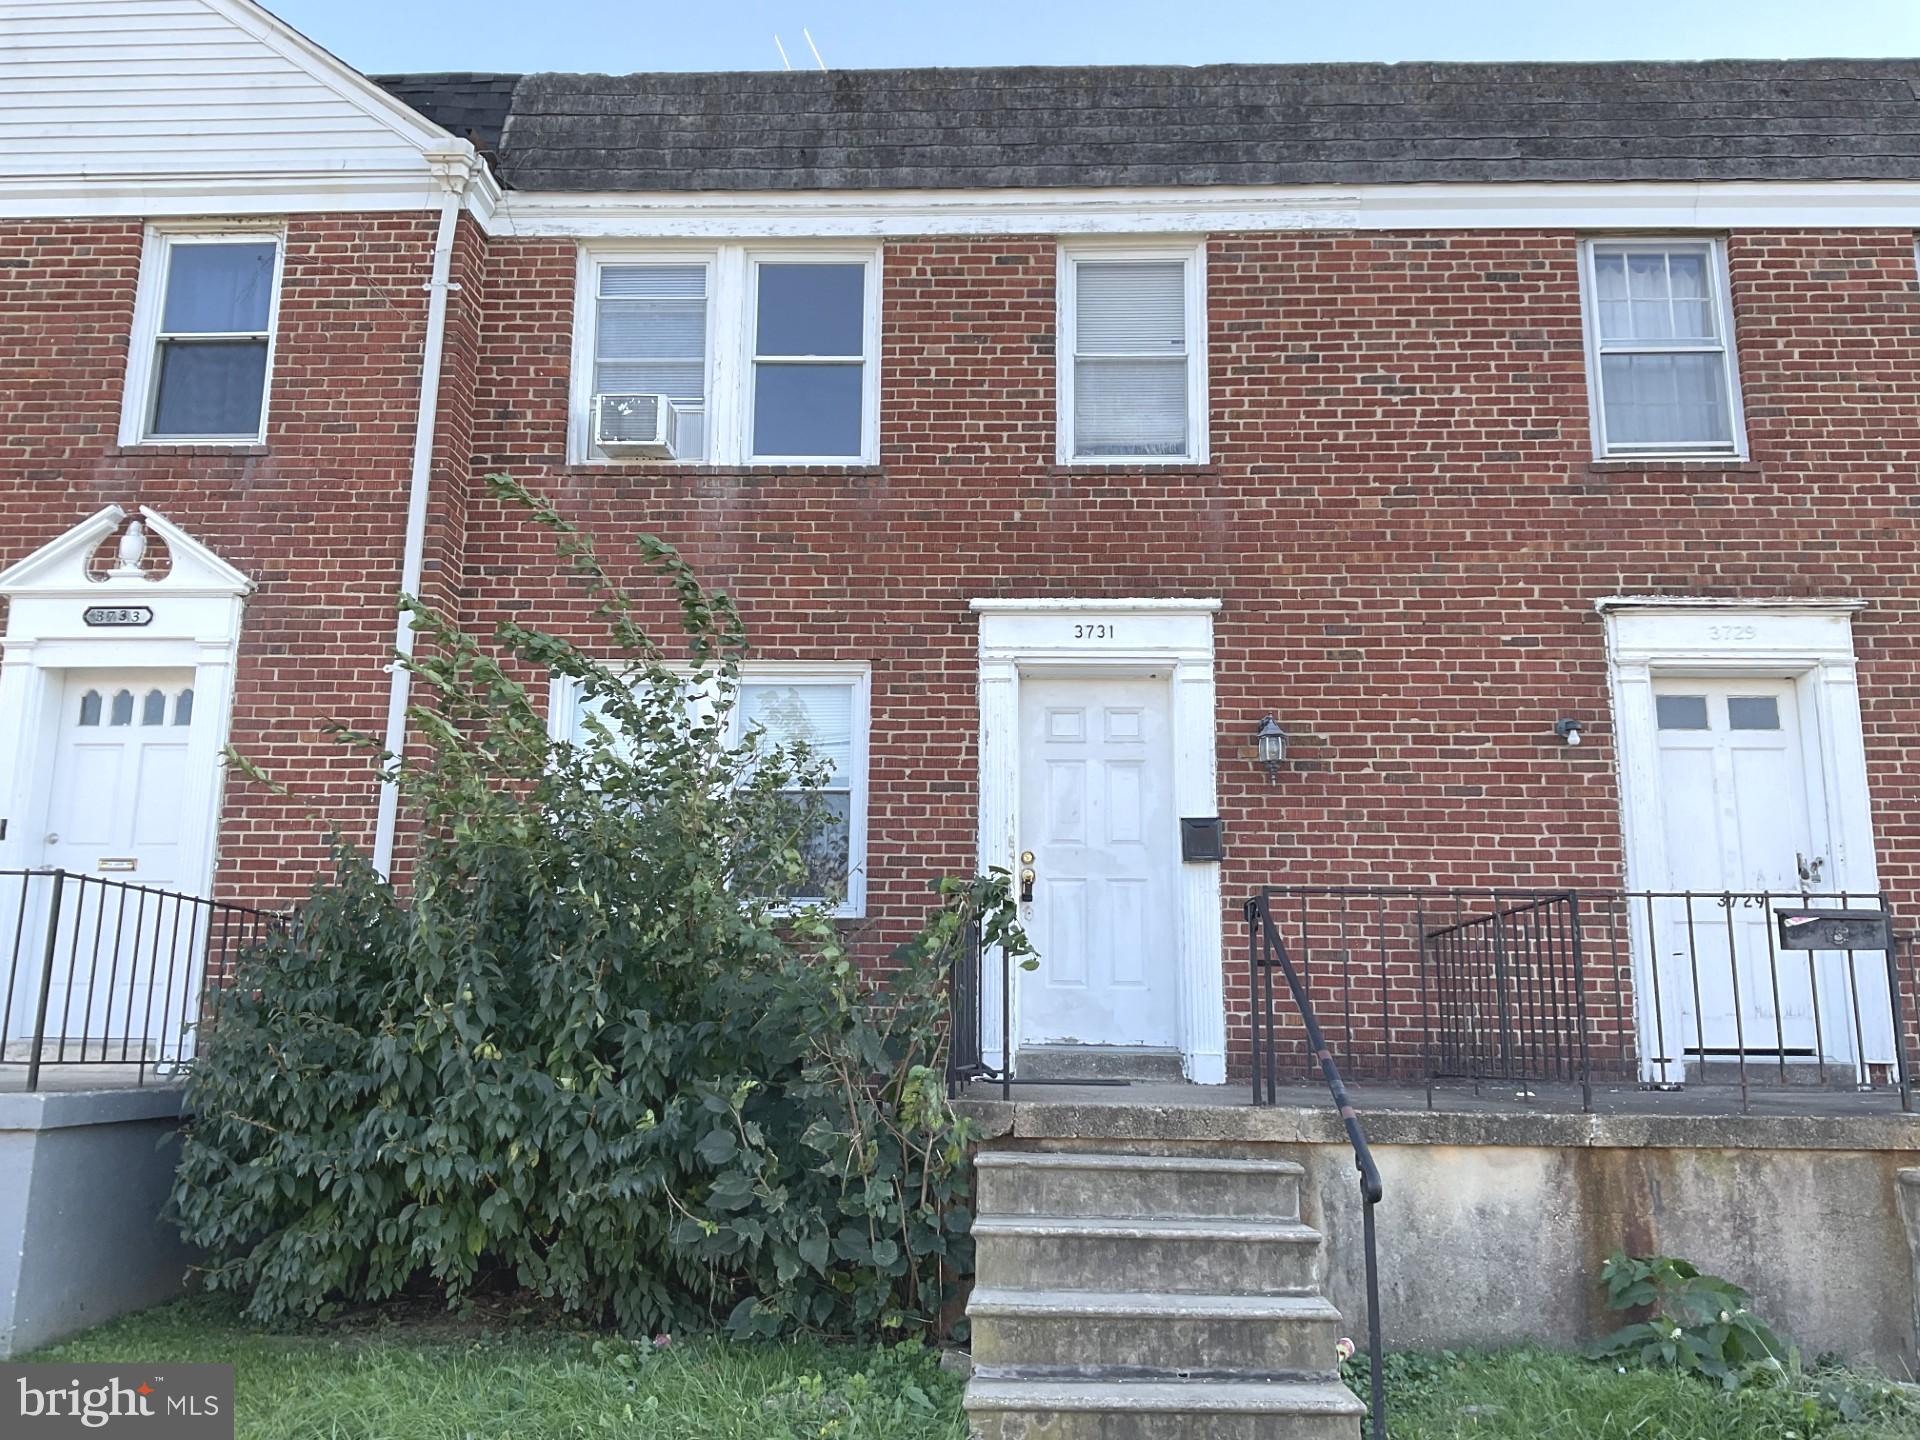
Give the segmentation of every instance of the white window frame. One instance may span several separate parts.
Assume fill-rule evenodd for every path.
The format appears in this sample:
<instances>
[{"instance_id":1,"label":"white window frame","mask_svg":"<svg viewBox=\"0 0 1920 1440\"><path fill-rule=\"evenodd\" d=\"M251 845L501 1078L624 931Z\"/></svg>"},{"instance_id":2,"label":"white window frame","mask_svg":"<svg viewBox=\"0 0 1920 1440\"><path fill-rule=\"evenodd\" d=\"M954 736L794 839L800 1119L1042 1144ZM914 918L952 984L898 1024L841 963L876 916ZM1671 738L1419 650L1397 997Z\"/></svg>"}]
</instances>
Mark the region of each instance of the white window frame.
<instances>
[{"instance_id":1,"label":"white window frame","mask_svg":"<svg viewBox=\"0 0 1920 1440\"><path fill-rule=\"evenodd\" d=\"M1172 244L1062 244L1057 255L1057 462L1062 465L1131 467L1204 464L1209 462L1206 247L1204 241ZM1082 261L1178 261L1185 267L1185 322L1188 365L1188 450L1185 454L1142 456L1078 455L1074 433L1075 355L1077 344L1077 265Z\"/></svg>"},{"instance_id":2,"label":"white window frame","mask_svg":"<svg viewBox=\"0 0 1920 1440\"><path fill-rule=\"evenodd\" d=\"M1583 238L1580 247L1580 276L1590 424L1596 461L1745 460L1748 452L1738 368L1738 354L1725 245L1720 237L1679 234L1675 235L1606 235ZM1724 357L1723 375L1730 422L1729 442L1618 446L1607 437L1600 361L1603 353L1721 353ZM1595 262L1597 252L1666 251L1690 249L1706 253L1708 282L1713 286L1712 309L1719 334L1719 345L1668 345L1610 342L1603 348L1600 335L1598 289Z\"/></svg>"},{"instance_id":3,"label":"white window frame","mask_svg":"<svg viewBox=\"0 0 1920 1440\"><path fill-rule=\"evenodd\" d=\"M154 445L254 446L264 442L268 428L276 357L279 314L286 255L286 236L283 227L255 224L226 225L151 225L146 228L137 287L119 437L121 446ZM256 243L266 240L274 242L275 256L266 332L267 353L263 375L259 425L253 433L228 435L163 435L150 432L160 368L157 361L172 248L179 244ZM259 332L244 332L249 339Z\"/></svg>"},{"instance_id":4,"label":"white window frame","mask_svg":"<svg viewBox=\"0 0 1920 1440\"><path fill-rule=\"evenodd\" d=\"M845 684L853 686L849 764L849 850L846 894L830 913L838 918L859 919L866 915L871 702L871 667L864 662L760 661L742 665L734 680L735 702L728 718L728 742L738 744L744 735L738 688L750 683ZM550 685L548 727L551 738L572 741L578 726L583 697L580 682L556 675ZM712 707L712 695L689 690L689 706ZM793 905L812 903L807 897L800 897Z\"/></svg>"},{"instance_id":5,"label":"white window frame","mask_svg":"<svg viewBox=\"0 0 1920 1440\"><path fill-rule=\"evenodd\" d=\"M570 464L601 465L809 466L828 467L870 466L879 463L882 253L879 245L755 244L708 245L581 246L577 270L567 458ZM635 459L597 454L591 445L591 398L597 347L599 273L611 264L708 264L706 411L706 456L699 459ZM840 456L755 456L752 447L758 266L768 263L839 263L865 266L862 325L863 371L860 454Z\"/></svg>"}]
</instances>

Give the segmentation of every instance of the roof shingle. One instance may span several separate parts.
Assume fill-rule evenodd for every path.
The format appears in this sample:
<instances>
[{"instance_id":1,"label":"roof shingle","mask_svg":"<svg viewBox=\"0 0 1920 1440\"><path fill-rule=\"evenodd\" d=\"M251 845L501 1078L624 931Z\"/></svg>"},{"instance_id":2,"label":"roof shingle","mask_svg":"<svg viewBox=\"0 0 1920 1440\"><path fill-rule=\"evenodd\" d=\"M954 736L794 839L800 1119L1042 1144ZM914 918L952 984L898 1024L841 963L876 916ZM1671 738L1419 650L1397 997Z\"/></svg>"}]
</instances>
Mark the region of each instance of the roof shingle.
<instances>
[{"instance_id":1,"label":"roof shingle","mask_svg":"<svg viewBox=\"0 0 1920 1440\"><path fill-rule=\"evenodd\" d=\"M577 191L765 191L1092 186L1329 185L1405 182L1544 181L1920 180L1920 60L1608 63L1242 65L691 73L386 76L379 83L454 132L496 138L500 177L518 189Z\"/></svg>"}]
</instances>

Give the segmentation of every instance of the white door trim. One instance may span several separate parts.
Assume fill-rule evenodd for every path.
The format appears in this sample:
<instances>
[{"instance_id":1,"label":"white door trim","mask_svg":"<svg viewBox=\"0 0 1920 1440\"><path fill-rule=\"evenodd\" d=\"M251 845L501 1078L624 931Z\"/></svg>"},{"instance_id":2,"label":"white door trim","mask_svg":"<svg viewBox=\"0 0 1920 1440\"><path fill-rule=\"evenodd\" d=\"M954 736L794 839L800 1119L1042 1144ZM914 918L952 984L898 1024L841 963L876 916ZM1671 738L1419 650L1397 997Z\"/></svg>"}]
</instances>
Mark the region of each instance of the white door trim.
<instances>
[{"instance_id":1,"label":"white door trim","mask_svg":"<svg viewBox=\"0 0 1920 1440\"><path fill-rule=\"evenodd\" d=\"M1595 603L1604 618L1628 889L1659 889L1667 870L1661 810L1654 702L1654 680L1682 676L1729 677L1756 675L1794 680L1802 740L1825 813L1815 818L1831 839L1831 879L1822 889L1868 893L1879 890L1851 621L1864 602L1850 599L1700 600L1617 595ZM1634 937L1634 977L1645 1081L1681 1081L1680 1063L1656 1064L1651 1036L1679 1033L1676 1014L1655 1014L1651 937ZM1861 966L1865 1061L1891 1060L1892 1032L1874 1034L1875 1002L1865 991L1884 994L1885 980ZM1663 997L1662 1012L1671 1009L1671 997Z\"/></svg>"},{"instance_id":2,"label":"white door trim","mask_svg":"<svg viewBox=\"0 0 1920 1440\"><path fill-rule=\"evenodd\" d=\"M0 749L0 812L8 821L0 847L0 869L44 865L44 837L66 671L77 669L191 668L196 701L188 740L180 841L182 889L205 897L212 890L219 811L241 618L250 580L152 509L140 509L140 524L164 542L169 560L167 569L125 563L101 572L95 554L128 517L121 507L110 504L0 574L0 595L8 599L7 629L0 643L0 735L19 738ZM123 626L86 624L86 612L101 607L128 607L152 612L144 624Z\"/></svg>"},{"instance_id":3,"label":"white door trim","mask_svg":"<svg viewBox=\"0 0 1920 1440\"><path fill-rule=\"evenodd\" d=\"M1075 599L974 599L970 607L979 617L980 792L978 864L1016 872L1020 799L1020 682L1022 674L1126 675L1161 669L1169 675L1173 802L1177 816L1216 815L1215 692L1212 617L1222 603L1216 599ZM1217 862L1176 863L1176 939L1181 1047L1185 1074L1195 1083L1222 1084L1226 1079L1221 878ZM1002 977L991 963L982 975L983 1037L988 1064L1005 1065L1008 1048L1000 1027ZM1022 1033L1016 1012L1012 1033Z\"/></svg>"}]
</instances>

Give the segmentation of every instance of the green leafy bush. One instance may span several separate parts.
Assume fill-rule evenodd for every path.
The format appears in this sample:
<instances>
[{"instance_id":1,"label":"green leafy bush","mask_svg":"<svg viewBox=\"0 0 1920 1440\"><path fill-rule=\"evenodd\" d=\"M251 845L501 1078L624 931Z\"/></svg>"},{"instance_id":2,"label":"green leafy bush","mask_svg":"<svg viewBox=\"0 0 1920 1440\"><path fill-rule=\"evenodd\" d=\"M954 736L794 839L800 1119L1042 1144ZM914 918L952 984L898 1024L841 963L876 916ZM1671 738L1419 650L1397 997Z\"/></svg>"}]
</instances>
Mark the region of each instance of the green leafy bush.
<instances>
[{"instance_id":1,"label":"green leafy bush","mask_svg":"<svg viewBox=\"0 0 1920 1440\"><path fill-rule=\"evenodd\" d=\"M245 1295L250 1317L275 1319L434 1285L456 1303L483 1287L521 1286L585 1316L645 1331L726 1323L737 1331L877 1332L927 1322L970 1263L966 1128L945 1101L942 973L973 925L1025 955L1003 874L942 883L934 917L881 984L861 977L824 906L781 907L773 898L811 890L822 860L806 785L820 770L805 750L726 741L743 632L725 595L706 592L671 548L644 538L641 551L675 596L686 647L680 664L638 626L636 600L607 576L589 538L502 476L493 486L552 532L608 628L614 661L514 624L483 644L415 604L414 729L428 747L391 771L422 836L404 897L347 846L287 930L244 960L195 1073L172 1210L187 1239L207 1252L206 1283ZM580 687L585 740L554 740L523 679L554 674Z\"/></svg>"},{"instance_id":2,"label":"green leafy bush","mask_svg":"<svg viewBox=\"0 0 1920 1440\"><path fill-rule=\"evenodd\" d=\"M1760 1367L1773 1375L1798 1360L1791 1348L1749 1309L1750 1294L1729 1281L1703 1272L1685 1260L1664 1256L1630 1257L1617 1250L1603 1265L1601 1278L1611 1310L1650 1310L1646 1318L1620 1328L1594 1346L1595 1358L1629 1359L1644 1367L1668 1367L1718 1380L1727 1390L1735 1390Z\"/></svg>"}]
</instances>

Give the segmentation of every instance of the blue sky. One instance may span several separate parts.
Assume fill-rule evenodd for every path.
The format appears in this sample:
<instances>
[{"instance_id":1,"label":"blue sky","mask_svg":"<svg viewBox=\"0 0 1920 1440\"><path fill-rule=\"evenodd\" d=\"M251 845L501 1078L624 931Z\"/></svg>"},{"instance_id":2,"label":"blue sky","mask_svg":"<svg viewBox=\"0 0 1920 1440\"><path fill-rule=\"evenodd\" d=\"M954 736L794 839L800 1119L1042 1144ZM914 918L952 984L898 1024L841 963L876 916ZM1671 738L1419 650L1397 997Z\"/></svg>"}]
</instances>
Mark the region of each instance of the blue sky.
<instances>
[{"instance_id":1,"label":"blue sky","mask_svg":"<svg viewBox=\"0 0 1920 1440\"><path fill-rule=\"evenodd\" d=\"M1452 59L1618 59L1920 55L1920 0L1319 0L829 0L709 0L696 4L659 4L644 0L461 0L453 4L400 0L269 0L274 12L362 71L469 69L607 71L780 68L773 37L779 33L795 66L813 64L801 31L808 28L828 65L839 68L930 65Z\"/></svg>"}]
</instances>

